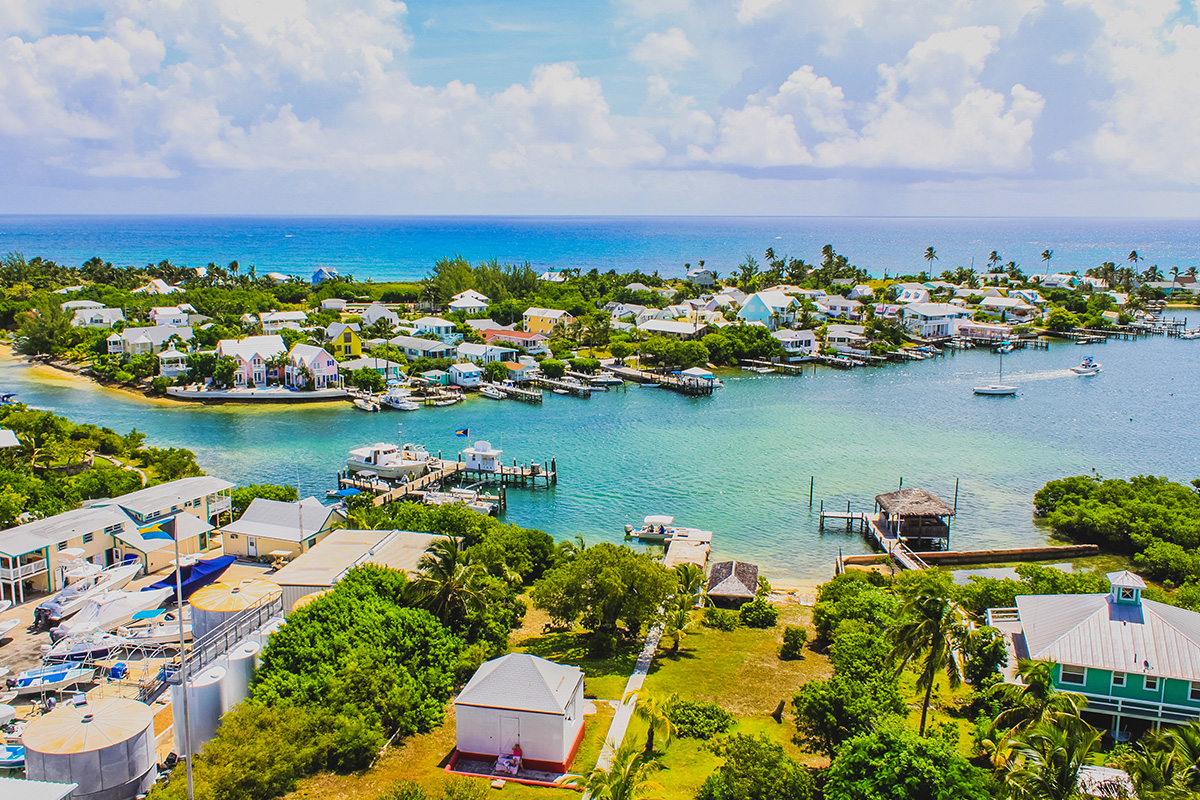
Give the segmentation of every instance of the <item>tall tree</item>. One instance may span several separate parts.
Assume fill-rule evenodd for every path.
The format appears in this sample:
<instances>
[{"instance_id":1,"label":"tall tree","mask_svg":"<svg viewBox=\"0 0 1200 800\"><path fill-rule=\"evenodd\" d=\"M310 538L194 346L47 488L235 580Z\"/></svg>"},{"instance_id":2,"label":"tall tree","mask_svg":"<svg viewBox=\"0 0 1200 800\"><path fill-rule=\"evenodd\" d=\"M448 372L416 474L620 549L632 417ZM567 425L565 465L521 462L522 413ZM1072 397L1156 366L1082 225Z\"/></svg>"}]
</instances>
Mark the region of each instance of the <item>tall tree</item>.
<instances>
[{"instance_id":1,"label":"tall tree","mask_svg":"<svg viewBox=\"0 0 1200 800\"><path fill-rule=\"evenodd\" d=\"M1005 785L1014 800L1075 800L1083 797L1078 786L1079 771L1100 744L1101 734L1093 729L1073 731L1047 726L1037 726L1029 731L1018 744L1018 756L1009 763L1005 776Z\"/></svg>"},{"instance_id":2,"label":"tall tree","mask_svg":"<svg viewBox=\"0 0 1200 800\"><path fill-rule=\"evenodd\" d=\"M463 624L469 615L480 612L487 599L480 591L478 585L485 572L480 566L471 563L467 554L460 549L460 541L455 537L445 537L434 540L418 562L417 575L409 585L413 597L419 606L427 609L444 624L454 627Z\"/></svg>"},{"instance_id":3,"label":"tall tree","mask_svg":"<svg viewBox=\"0 0 1200 800\"><path fill-rule=\"evenodd\" d=\"M939 673L944 670L951 687L957 687L961 682L959 663L954 652L958 643L964 640L967 633L961 608L950 598L934 592L923 592L908 600L902 608L900 622L892 628L893 650L898 672L911 662L923 660L917 683L918 689L924 690L919 735L924 736L933 687Z\"/></svg>"},{"instance_id":4,"label":"tall tree","mask_svg":"<svg viewBox=\"0 0 1200 800\"><path fill-rule=\"evenodd\" d=\"M923 258L927 261L928 269L932 269L932 262L939 259L933 246L930 246L926 248Z\"/></svg>"},{"instance_id":5,"label":"tall tree","mask_svg":"<svg viewBox=\"0 0 1200 800\"><path fill-rule=\"evenodd\" d=\"M1045 266L1045 271L1047 275L1049 274L1050 262L1053 255L1053 249L1045 249L1041 254L1041 259Z\"/></svg>"},{"instance_id":6,"label":"tall tree","mask_svg":"<svg viewBox=\"0 0 1200 800\"><path fill-rule=\"evenodd\" d=\"M644 753L648 756L653 752L656 735L661 733L664 748L669 746L676 736L676 728L670 717L671 708L677 703L679 697L675 693L665 696L659 696L642 690L630 693L636 695L634 715L648 724L647 738L644 747Z\"/></svg>"}]
</instances>

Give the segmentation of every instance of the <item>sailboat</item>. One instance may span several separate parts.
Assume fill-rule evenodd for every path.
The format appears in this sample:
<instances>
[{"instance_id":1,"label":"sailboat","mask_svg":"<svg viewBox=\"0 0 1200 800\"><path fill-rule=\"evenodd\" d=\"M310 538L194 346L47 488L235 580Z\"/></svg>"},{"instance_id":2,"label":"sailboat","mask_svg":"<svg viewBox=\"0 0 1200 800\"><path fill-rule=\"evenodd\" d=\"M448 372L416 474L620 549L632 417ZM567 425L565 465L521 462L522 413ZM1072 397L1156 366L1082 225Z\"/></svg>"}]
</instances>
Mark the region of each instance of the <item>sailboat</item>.
<instances>
[{"instance_id":1,"label":"sailboat","mask_svg":"<svg viewBox=\"0 0 1200 800\"><path fill-rule=\"evenodd\" d=\"M974 387L974 394L981 395L1015 395L1017 391L1017 387L1003 384L1003 354L1001 351L1000 356L999 376L996 383L992 384Z\"/></svg>"}]
</instances>

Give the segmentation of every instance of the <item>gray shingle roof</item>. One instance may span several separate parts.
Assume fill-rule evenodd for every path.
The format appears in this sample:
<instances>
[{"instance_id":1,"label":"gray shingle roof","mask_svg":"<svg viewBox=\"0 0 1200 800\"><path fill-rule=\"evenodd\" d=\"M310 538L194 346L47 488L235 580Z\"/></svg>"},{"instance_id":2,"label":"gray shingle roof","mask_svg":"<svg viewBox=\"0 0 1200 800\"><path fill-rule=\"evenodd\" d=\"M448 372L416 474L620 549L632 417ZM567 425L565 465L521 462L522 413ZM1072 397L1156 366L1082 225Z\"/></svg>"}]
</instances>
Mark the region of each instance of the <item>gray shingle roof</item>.
<instances>
[{"instance_id":1,"label":"gray shingle roof","mask_svg":"<svg viewBox=\"0 0 1200 800\"><path fill-rule=\"evenodd\" d=\"M1118 604L1107 594L1022 596L1016 597L1025 643L1031 658L1122 672L1134 672L1200 682L1200 614L1149 600L1142 600L1140 605Z\"/></svg>"},{"instance_id":2,"label":"gray shingle roof","mask_svg":"<svg viewBox=\"0 0 1200 800\"><path fill-rule=\"evenodd\" d=\"M512 653L482 664L455 700L455 704L562 715L583 678L583 673L578 667L561 665L542 658L522 653Z\"/></svg>"},{"instance_id":3,"label":"gray shingle roof","mask_svg":"<svg viewBox=\"0 0 1200 800\"><path fill-rule=\"evenodd\" d=\"M707 593L714 596L725 597L753 598L757 591L759 569L756 565L743 562L728 561L714 563L710 570Z\"/></svg>"},{"instance_id":4,"label":"gray shingle roof","mask_svg":"<svg viewBox=\"0 0 1200 800\"><path fill-rule=\"evenodd\" d=\"M93 533L114 525L132 522L130 518L117 507L90 507L68 511L48 518L20 525L0 532L0 554L16 557L46 547L52 547L60 542L81 536L85 533Z\"/></svg>"}]
</instances>

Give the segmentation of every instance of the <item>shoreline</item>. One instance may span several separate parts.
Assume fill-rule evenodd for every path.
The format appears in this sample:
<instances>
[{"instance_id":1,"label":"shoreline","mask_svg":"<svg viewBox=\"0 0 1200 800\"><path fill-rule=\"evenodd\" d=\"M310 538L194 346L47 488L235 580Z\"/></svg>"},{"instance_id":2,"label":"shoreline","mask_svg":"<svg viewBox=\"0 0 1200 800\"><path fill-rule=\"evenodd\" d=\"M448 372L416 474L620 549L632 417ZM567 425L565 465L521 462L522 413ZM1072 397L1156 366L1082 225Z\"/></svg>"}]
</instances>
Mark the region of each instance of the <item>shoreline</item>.
<instances>
[{"instance_id":1,"label":"shoreline","mask_svg":"<svg viewBox=\"0 0 1200 800\"><path fill-rule=\"evenodd\" d=\"M0 342L0 362L7 362L28 368L32 374L41 379L61 381L74 384L82 383L101 390L116 393L123 397L139 400L151 405L177 407L180 403L161 397L152 397L140 391L127 387L105 384L74 370L66 369L51 362L30 360L14 352L10 342Z\"/></svg>"}]
</instances>

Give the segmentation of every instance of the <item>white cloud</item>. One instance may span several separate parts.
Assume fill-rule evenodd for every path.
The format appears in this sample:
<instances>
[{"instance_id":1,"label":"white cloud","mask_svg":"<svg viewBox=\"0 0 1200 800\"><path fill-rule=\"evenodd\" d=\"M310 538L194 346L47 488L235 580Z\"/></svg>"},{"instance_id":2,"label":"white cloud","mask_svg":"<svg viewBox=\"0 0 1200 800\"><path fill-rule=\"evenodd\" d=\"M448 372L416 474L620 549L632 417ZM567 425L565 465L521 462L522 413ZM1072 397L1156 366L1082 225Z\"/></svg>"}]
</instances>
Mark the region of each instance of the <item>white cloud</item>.
<instances>
[{"instance_id":1,"label":"white cloud","mask_svg":"<svg viewBox=\"0 0 1200 800\"><path fill-rule=\"evenodd\" d=\"M664 33L652 32L646 35L634 49L632 55L634 60L661 70L679 70L688 62L696 58L697 52L682 29L677 27L672 27Z\"/></svg>"},{"instance_id":2,"label":"white cloud","mask_svg":"<svg viewBox=\"0 0 1200 800\"><path fill-rule=\"evenodd\" d=\"M801 141L791 115L778 115L767 106L750 105L743 109L726 111L721 118L718 135L718 143L707 158L718 163L756 167L799 166L812 164L812 157ZM706 159L701 150L692 149L693 157Z\"/></svg>"}]
</instances>

